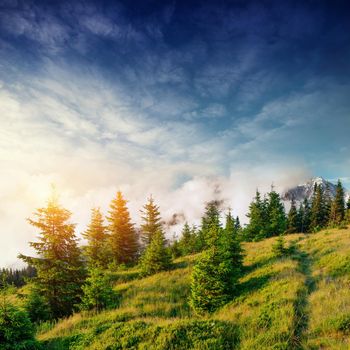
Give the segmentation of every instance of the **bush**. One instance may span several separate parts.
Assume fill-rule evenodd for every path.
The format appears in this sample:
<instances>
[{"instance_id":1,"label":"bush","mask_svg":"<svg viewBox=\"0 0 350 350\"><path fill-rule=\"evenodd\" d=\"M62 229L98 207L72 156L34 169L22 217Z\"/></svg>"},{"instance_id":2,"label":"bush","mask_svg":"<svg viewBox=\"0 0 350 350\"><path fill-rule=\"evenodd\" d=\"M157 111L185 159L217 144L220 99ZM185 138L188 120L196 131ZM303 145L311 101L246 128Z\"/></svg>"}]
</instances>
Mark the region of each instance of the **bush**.
<instances>
[{"instance_id":1,"label":"bush","mask_svg":"<svg viewBox=\"0 0 350 350\"><path fill-rule=\"evenodd\" d=\"M275 256L280 257L285 256L288 251L288 250L285 246L285 241L283 236L279 236L276 241L272 246L272 250Z\"/></svg>"},{"instance_id":2,"label":"bush","mask_svg":"<svg viewBox=\"0 0 350 350\"><path fill-rule=\"evenodd\" d=\"M38 345L34 338L34 328L31 322L27 313L19 308L6 301L3 301L0 306L0 342L2 350L21 350L38 349Z\"/></svg>"}]
</instances>

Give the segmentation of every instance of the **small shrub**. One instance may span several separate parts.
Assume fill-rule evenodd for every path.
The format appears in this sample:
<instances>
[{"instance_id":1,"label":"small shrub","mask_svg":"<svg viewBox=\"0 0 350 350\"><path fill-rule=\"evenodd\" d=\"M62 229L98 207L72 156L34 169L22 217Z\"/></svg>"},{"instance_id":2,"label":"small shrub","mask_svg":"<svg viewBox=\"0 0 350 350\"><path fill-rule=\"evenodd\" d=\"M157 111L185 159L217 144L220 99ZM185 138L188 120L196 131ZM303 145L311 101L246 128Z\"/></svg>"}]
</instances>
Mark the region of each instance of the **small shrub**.
<instances>
[{"instance_id":1,"label":"small shrub","mask_svg":"<svg viewBox=\"0 0 350 350\"><path fill-rule=\"evenodd\" d=\"M282 256L286 255L287 251L286 247L285 246L285 240L283 236L279 236L276 241L272 246L272 250L274 255L278 257L282 257Z\"/></svg>"}]
</instances>

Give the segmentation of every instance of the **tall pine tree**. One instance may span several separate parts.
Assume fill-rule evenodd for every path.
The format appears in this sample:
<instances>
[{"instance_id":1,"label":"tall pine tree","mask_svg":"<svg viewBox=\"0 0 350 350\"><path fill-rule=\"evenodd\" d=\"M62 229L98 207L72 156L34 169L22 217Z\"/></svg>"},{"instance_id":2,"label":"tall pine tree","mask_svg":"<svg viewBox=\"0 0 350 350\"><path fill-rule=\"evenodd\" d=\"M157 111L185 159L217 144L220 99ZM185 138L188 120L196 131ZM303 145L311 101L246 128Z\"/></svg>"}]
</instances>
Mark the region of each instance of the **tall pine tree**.
<instances>
[{"instance_id":1,"label":"tall pine tree","mask_svg":"<svg viewBox=\"0 0 350 350\"><path fill-rule=\"evenodd\" d=\"M168 250L166 247L166 241L163 232L159 229L152 237L150 244L147 247L141 259L140 264L141 274L144 276L151 275L158 272L165 270L169 268L171 264L171 258Z\"/></svg>"},{"instance_id":2,"label":"tall pine tree","mask_svg":"<svg viewBox=\"0 0 350 350\"><path fill-rule=\"evenodd\" d=\"M110 206L109 215L107 219L109 223L108 228L113 259L115 263L119 264L123 263L128 264L136 261L138 250L138 240L134 225L131 221L129 211L126 205L127 201L123 198L122 193L118 190L116 198L111 201Z\"/></svg>"},{"instance_id":3,"label":"tall pine tree","mask_svg":"<svg viewBox=\"0 0 350 350\"><path fill-rule=\"evenodd\" d=\"M324 193L321 185L319 185L315 184L314 193L312 201L311 209L310 224L310 230L311 232L316 231L324 227L325 223L325 210Z\"/></svg>"},{"instance_id":4,"label":"tall pine tree","mask_svg":"<svg viewBox=\"0 0 350 350\"><path fill-rule=\"evenodd\" d=\"M330 217L330 224L333 226L338 226L344 221L345 217L345 205L344 190L342 184L340 180L339 179L336 188L336 193L332 205Z\"/></svg>"},{"instance_id":5,"label":"tall pine tree","mask_svg":"<svg viewBox=\"0 0 350 350\"><path fill-rule=\"evenodd\" d=\"M249 211L247 215L249 222L244 232L245 239L249 241L257 240L265 238L266 234L267 219L266 216L266 206L261 199L260 191L256 190L256 195L249 207Z\"/></svg>"},{"instance_id":6,"label":"tall pine tree","mask_svg":"<svg viewBox=\"0 0 350 350\"><path fill-rule=\"evenodd\" d=\"M141 226L141 238L142 242L145 246L149 245L153 237L157 232L162 230L162 226L160 213L159 208L155 203L151 195L147 204L144 205L142 212L141 210L142 215L141 217L143 222Z\"/></svg>"},{"instance_id":7,"label":"tall pine tree","mask_svg":"<svg viewBox=\"0 0 350 350\"><path fill-rule=\"evenodd\" d=\"M269 226L268 224L267 236L269 237L273 236L277 236L285 232L287 223L285 212L285 209L283 205L279 194L272 188L268 195L267 215Z\"/></svg>"},{"instance_id":8,"label":"tall pine tree","mask_svg":"<svg viewBox=\"0 0 350 350\"><path fill-rule=\"evenodd\" d=\"M104 223L103 216L99 208L93 208L91 211L91 219L87 229L82 235L87 241L87 245L85 248L85 254L87 258L88 263L90 267L94 266L98 266L102 268L106 268L108 264L109 257L108 256L109 251L107 241L107 237L108 237Z\"/></svg>"},{"instance_id":9,"label":"tall pine tree","mask_svg":"<svg viewBox=\"0 0 350 350\"><path fill-rule=\"evenodd\" d=\"M53 317L57 318L69 315L73 312L74 306L79 303L82 291L82 286L85 276L85 272L80 250L77 244L77 239L75 235L75 225L69 222L71 216L70 212L59 205L54 195L48 202L46 207L38 209L35 213L35 219L28 219L29 223L40 230L39 241L30 243L37 253L37 257L32 257L21 255L18 256L30 265L35 267L37 271L37 277L33 279L35 288L38 293L43 296L48 303Z\"/></svg>"},{"instance_id":10,"label":"tall pine tree","mask_svg":"<svg viewBox=\"0 0 350 350\"><path fill-rule=\"evenodd\" d=\"M205 212L202 218L201 223L201 228L199 232L199 239L201 244L201 248L200 250L206 249L208 247L208 243L211 239L210 235L211 235L212 230L211 232L212 227L220 228L220 215L219 204L217 201L213 200L213 201L208 202L205 207Z\"/></svg>"},{"instance_id":11,"label":"tall pine tree","mask_svg":"<svg viewBox=\"0 0 350 350\"><path fill-rule=\"evenodd\" d=\"M295 233L299 231L298 214L298 212L296 206L295 199L293 198L291 202L291 207L288 214L287 223L287 228L286 233L290 234L291 233Z\"/></svg>"}]
</instances>

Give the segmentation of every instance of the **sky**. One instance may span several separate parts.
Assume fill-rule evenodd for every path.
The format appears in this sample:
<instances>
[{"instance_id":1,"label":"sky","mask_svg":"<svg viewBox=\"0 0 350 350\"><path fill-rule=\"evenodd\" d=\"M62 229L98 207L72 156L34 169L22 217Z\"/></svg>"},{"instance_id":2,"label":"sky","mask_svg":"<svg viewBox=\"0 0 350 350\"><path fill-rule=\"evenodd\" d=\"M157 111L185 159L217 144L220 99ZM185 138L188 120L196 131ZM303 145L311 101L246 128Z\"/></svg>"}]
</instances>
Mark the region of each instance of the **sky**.
<instances>
[{"instance_id":1,"label":"sky","mask_svg":"<svg viewBox=\"0 0 350 350\"><path fill-rule=\"evenodd\" d=\"M179 231L184 220L197 223L207 202L213 199L223 200L223 209L229 207L244 221L247 207L256 189L268 190L272 183L281 191L317 175L332 180L341 178L345 186L350 187L350 10L346 1L94 1L24 1L0 0L0 266L15 266L17 253L31 253L28 245L38 234L26 221L38 207L44 206L54 183L63 205L72 211L78 234L85 229L92 207L99 206L106 214L109 202L120 189L128 200L133 219L138 225L140 209L151 193L160 207L164 220L170 222L174 213L179 214L177 224L168 228L168 235Z\"/></svg>"}]
</instances>

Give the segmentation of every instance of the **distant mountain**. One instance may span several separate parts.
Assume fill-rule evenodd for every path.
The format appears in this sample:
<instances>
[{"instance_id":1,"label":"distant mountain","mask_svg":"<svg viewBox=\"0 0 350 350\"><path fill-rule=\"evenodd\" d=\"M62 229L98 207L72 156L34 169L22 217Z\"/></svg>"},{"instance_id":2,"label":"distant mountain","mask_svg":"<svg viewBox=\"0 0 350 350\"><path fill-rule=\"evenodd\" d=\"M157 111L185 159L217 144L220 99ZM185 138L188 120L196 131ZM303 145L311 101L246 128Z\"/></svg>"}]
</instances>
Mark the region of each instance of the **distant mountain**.
<instances>
[{"instance_id":1,"label":"distant mountain","mask_svg":"<svg viewBox=\"0 0 350 350\"><path fill-rule=\"evenodd\" d=\"M336 185L329 181L328 181L321 177L316 177L311 179L304 184L301 184L289 189L282 194L282 200L288 201L293 198L297 201L301 201L305 199L305 198L310 199L312 198L314 191L315 184L319 185L325 190L328 183L330 193L333 198L336 192ZM345 189L345 193L346 193L345 197L346 201L350 196L350 192Z\"/></svg>"}]
</instances>

